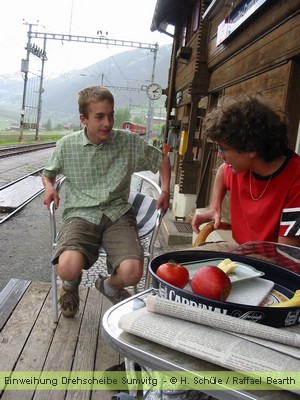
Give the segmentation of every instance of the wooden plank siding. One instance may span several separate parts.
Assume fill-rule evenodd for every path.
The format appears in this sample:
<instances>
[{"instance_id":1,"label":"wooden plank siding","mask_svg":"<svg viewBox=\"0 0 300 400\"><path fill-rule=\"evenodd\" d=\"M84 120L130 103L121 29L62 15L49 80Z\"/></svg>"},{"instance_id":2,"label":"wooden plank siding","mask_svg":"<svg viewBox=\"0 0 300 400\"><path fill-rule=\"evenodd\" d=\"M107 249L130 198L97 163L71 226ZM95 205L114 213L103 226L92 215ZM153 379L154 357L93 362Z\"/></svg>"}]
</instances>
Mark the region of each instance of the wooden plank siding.
<instances>
[{"instance_id":1,"label":"wooden plank siding","mask_svg":"<svg viewBox=\"0 0 300 400\"><path fill-rule=\"evenodd\" d=\"M94 288L80 287L80 312L73 318L66 318L60 315L58 324L53 324L52 319L51 288L50 283L34 282L29 287L0 333L0 371L102 371L123 361L119 354L105 344L101 334L101 323L103 314L113 305ZM92 391L88 390L80 391L62 391L53 389L48 391L36 390L12 391L8 390L0 393L1 400L50 400L77 399L108 400L117 392L109 391Z\"/></svg>"},{"instance_id":2,"label":"wooden plank siding","mask_svg":"<svg viewBox=\"0 0 300 400\"><path fill-rule=\"evenodd\" d=\"M277 0L273 0L267 2L255 16L245 23L224 42L217 47L217 32L218 26L230 12L230 8L226 7L220 12L210 19L210 28L208 46L208 56L207 61L209 69L214 69L231 58L236 56L239 52L246 50L249 45L258 42L258 46L265 35L273 34L277 35L276 32L283 24L289 26L296 17L300 9L300 0L287 1ZM275 54L284 53L287 46L294 42L299 51L299 40L291 35L288 41L281 47L275 47ZM239 1L234 2L239 4Z\"/></svg>"},{"instance_id":3,"label":"wooden plank siding","mask_svg":"<svg viewBox=\"0 0 300 400\"><path fill-rule=\"evenodd\" d=\"M265 72L261 74L255 78L243 81L224 89L223 95L228 96L237 96L241 93L245 93L246 90L248 94L249 93L261 93L266 100L273 104L276 109L285 110L285 106L287 93L287 83L291 68L291 62L280 66L269 71Z\"/></svg>"},{"instance_id":4,"label":"wooden plank siding","mask_svg":"<svg viewBox=\"0 0 300 400\"><path fill-rule=\"evenodd\" d=\"M288 62L291 56L297 49L300 53L300 13L291 21L284 24L274 31L269 33L258 41L256 41L241 52L238 52L235 56L228 59L211 72L211 78L209 87L209 91L215 91L238 83L253 78L257 79L257 76L267 71L271 74L273 69ZM285 76L285 84L287 81L288 76Z\"/></svg>"}]
</instances>

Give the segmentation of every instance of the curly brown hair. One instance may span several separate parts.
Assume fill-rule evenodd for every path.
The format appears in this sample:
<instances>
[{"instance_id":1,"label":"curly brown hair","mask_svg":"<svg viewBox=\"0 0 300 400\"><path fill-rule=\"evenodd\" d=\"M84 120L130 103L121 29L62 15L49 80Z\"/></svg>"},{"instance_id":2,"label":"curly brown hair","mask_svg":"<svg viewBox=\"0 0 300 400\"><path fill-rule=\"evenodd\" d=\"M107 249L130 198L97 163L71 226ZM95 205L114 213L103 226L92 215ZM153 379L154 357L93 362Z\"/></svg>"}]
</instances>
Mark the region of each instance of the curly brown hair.
<instances>
[{"instance_id":1,"label":"curly brown hair","mask_svg":"<svg viewBox=\"0 0 300 400\"><path fill-rule=\"evenodd\" d=\"M91 86L86 88L85 88L79 92L78 104L79 108L79 113L83 115L86 118L88 118L89 111L89 107L90 103L95 102L104 101L106 100L113 104L114 104L114 98L112 94L106 87L102 86Z\"/></svg>"},{"instance_id":2,"label":"curly brown hair","mask_svg":"<svg viewBox=\"0 0 300 400\"><path fill-rule=\"evenodd\" d=\"M270 162L283 155L288 154L288 132L286 119L280 115L268 105L262 102L257 95L249 95L238 99L226 101L221 107L217 107L207 114L205 124L205 133L211 140L227 144L235 149L239 152L246 152L255 151L259 157L268 162Z\"/></svg>"}]
</instances>

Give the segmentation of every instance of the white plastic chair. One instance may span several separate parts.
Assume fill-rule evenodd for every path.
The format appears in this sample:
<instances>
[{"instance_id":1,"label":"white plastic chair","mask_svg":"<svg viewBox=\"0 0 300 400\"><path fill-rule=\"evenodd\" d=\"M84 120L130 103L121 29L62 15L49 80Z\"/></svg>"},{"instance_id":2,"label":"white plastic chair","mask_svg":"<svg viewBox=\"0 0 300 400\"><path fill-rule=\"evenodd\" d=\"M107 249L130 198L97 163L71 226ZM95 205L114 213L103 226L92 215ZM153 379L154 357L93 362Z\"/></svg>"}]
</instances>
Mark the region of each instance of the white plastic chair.
<instances>
[{"instance_id":1,"label":"white plastic chair","mask_svg":"<svg viewBox=\"0 0 300 400\"><path fill-rule=\"evenodd\" d=\"M154 255L155 243L157 239L163 216L162 210L156 210L156 197L145 192L145 184L148 184L148 188L153 192L154 190L157 194L157 198L161 193L161 189L156 182L140 173L134 173L132 178L130 195L128 200L132 205L136 215L137 221L138 232L140 240L147 239L146 243L144 243L145 277L145 283L144 288L146 289L150 287L150 274L148 268L149 263L152 259ZM57 227L54 202L52 202L50 206L51 245L52 252L51 263L52 300L53 320L54 324L58 322L58 310L57 287L57 278L54 265L52 263L52 258L56 247ZM56 190L59 192L66 177L62 177L57 183ZM106 257L106 254L102 248L99 252L99 257ZM137 288L135 288L135 292L137 292Z\"/></svg>"}]
</instances>

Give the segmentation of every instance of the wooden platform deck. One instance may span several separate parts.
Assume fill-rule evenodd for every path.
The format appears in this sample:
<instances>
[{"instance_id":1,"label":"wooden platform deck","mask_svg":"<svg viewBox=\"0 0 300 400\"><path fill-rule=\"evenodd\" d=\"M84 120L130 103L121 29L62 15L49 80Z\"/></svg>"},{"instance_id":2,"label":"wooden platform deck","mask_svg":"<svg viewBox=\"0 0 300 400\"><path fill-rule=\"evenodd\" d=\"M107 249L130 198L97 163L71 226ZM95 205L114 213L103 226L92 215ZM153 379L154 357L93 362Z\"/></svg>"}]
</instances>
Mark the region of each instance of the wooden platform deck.
<instances>
[{"instance_id":1,"label":"wooden platform deck","mask_svg":"<svg viewBox=\"0 0 300 400\"><path fill-rule=\"evenodd\" d=\"M27 176L26 178L10 186L8 186L1 190L0 195L0 209L4 211L9 211L14 210L19 207L23 204L27 202L32 198L43 191L44 187L41 180L41 176Z\"/></svg>"},{"instance_id":2,"label":"wooden platform deck","mask_svg":"<svg viewBox=\"0 0 300 400\"><path fill-rule=\"evenodd\" d=\"M113 305L94 288L80 287L80 312L73 318L66 318L60 314L58 325L52 323L51 287L49 283L29 282L24 287L24 293L21 298L16 301L17 304L10 316L8 316L0 331L0 371L102 371L123 361L119 355L104 343L101 333L101 323L103 314ZM92 391L61 391L57 390L49 391L13 391L0 389L0 400L47 400L51 399L56 400L70 399L109 400L117 392L96 390Z\"/></svg>"}]
</instances>

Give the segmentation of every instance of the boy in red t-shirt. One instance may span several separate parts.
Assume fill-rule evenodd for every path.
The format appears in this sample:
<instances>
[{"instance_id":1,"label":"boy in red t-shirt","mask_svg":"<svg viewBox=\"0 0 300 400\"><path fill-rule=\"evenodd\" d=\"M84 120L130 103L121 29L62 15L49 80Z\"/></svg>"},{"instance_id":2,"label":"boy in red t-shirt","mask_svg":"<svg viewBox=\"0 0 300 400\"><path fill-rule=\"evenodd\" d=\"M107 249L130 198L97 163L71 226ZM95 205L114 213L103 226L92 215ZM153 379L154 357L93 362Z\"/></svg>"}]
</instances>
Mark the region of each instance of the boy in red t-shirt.
<instances>
[{"instance_id":1,"label":"boy in red t-shirt","mask_svg":"<svg viewBox=\"0 0 300 400\"><path fill-rule=\"evenodd\" d=\"M216 143L219 156L224 162L217 171L211 202L208 211L194 216L192 223L193 230L199 234L199 225L205 222L214 221L214 226L217 230L221 220L221 206L226 192L230 190L230 207L232 234L235 241L240 244L250 241L270 241L300 247L300 157L288 148L287 126L284 120L271 108L262 102L255 96L248 96L240 100L225 104L220 108L216 108L206 116L206 135Z\"/></svg>"}]
</instances>

